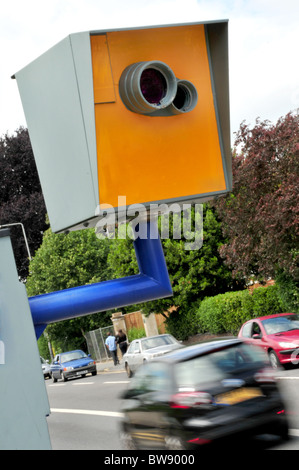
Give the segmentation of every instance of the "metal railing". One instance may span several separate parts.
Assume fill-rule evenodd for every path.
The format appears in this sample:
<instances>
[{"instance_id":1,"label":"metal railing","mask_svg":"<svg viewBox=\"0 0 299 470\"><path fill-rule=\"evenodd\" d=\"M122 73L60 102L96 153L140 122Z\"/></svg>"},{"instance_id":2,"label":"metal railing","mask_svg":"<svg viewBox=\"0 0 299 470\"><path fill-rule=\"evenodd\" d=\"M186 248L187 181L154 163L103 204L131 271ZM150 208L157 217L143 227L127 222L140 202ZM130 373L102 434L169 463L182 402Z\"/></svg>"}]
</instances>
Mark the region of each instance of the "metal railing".
<instances>
[{"instance_id":1,"label":"metal railing","mask_svg":"<svg viewBox=\"0 0 299 470\"><path fill-rule=\"evenodd\" d=\"M102 362L107 361L111 359L108 351L105 345L105 341L108 333L114 334L113 324L110 326L90 331L85 334L86 341L87 343L88 351L92 358L97 361Z\"/></svg>"}]
</instances>

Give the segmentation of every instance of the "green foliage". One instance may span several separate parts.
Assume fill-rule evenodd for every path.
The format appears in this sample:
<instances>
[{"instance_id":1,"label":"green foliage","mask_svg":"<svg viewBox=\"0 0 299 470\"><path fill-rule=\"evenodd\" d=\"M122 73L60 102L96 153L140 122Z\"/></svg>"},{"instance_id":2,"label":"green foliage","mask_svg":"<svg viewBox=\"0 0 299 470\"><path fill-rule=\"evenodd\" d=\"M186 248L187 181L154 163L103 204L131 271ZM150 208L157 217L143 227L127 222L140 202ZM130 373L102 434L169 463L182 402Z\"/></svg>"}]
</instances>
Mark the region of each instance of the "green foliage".
<instances>
[{"instance_id":1,"label":"green foliage","mask_svg":"<svg viewBox=\"0 0 299 470\"><path fill-rule=\"evenodd\" d=\"M110 274L107 261L110 240L98 240L93 229L87 229L66 234L53 234L49 228L44 235L43 242L30 264L30 273L26 285L28 296L33 296L96 282L104 281L110 278ZM95 314L51 324L46 329L52 343L56 342L56 349L62 350L80 348L86 351L86 345L84 335L85 331L92 330L110 323L110 315L103 312Z\"/></svg>"},{"instance_id":2,"label":"green foliage","mask_svg":"<svg viewBox=\"0 0 299 470\"><path fill-rule=\"evenodd\" d=\"M108 275L107 258L109 246L109 240L98 240L93 229L87 229L68 233L70 234L53 234L50 229L45 232L42 245L38 250L30 264L30 273L27 279L27 291L29 296L37 295L101 281L106 280Z\"/></svg>"},{"instance_id":3,"label":"green foliage","mask_svg":"<svg viewBox=\"0 0 299 470\"><path fill-rule=\"evenodd\" d=\"M128 341L131 342L136 339L142 338L146 336L145 329L143 328L132 327L132 328L128 330L127 334L128 338Z\"/></svg>"},{"instance_id":4,"label":"green foliage","mask_svg":"<svg viewBox=\"0 0 299 470\"><path fill-rule=\"evenodd\" d=\"M173 293L172 297L149 302L136 306L131 306L130 309L140 310L146 314L153 313L163 313L173 306L179 307L175 317L188 311L194 303L203 298L218 293L223 293L229 290L236 290L244 287L244 283L235 281L232 277L230 269L225 266L219 254L219 249L224 240L222 235L221 226L215 215L214 210L206 203L203 207L203 246L197 250L186 250L185 239L161 239L171 282ZM108 263L111 269L112 277L116 278L139 273L132 241L128 239L117 239L111 245L108 257ZM170 235L172 235L173 223L177 223L177 214L170 218ZM193 209L192 214L192 226L194 228L195 214ZM161 229L165 220L160 217L159 224ZM127 312L129 309L122 309Z\"/></svg>"},{"instance_id":5,"label":"green foliage","mask_svg":"<svg viewBox=\"0 0 299 470\"><path fill-rule=\"evenodd\" d=\"M280 270L276 278L276 285L277 285L280 298L285 307L285 311L290 312L299 313L299 293L298 282L285 272Z\"/></svg>"},{"instance_id":6,"label":"green foliage","mask_svg":"<svg viewBox=\"0 0 299 470\"><path fill-rule=\"evenodd\" d=\"M197 334L199 329L198 320L196 314L196 306L185 311L179 311L177 310L172 312L169 316L166 321L166 331L174 336L176 339L184 341L190 336Z\"/></svg>"},{"instance_id":7,"label":"green foliage","mask_svg":"<svg viewBox=\"0 0 299 470\"><path fill-rule=\"evenodd\" d=\"M38 347L40 355L46 360L51 360L50 353L48 346L47 340L45 336L44 335L40 335L42 336L38 339Z\"/></svg>"},{"instance_id":8,"label":"green foliage","mask_svg":"<svg viewBox=\"0 0 299 470\"><path fill-rule=\"evenodd\" d=\"M269 287L262 287L254 289L252 293L248 290L236 292L231 292L204 299L201 303L196 313L196 317L198 324L198 332L203 333L219 334L226 332L236 334L243 323L251 318L283 312L283 305L280 299L277 286L271 286Z\"/></svg>"}]
</instances>

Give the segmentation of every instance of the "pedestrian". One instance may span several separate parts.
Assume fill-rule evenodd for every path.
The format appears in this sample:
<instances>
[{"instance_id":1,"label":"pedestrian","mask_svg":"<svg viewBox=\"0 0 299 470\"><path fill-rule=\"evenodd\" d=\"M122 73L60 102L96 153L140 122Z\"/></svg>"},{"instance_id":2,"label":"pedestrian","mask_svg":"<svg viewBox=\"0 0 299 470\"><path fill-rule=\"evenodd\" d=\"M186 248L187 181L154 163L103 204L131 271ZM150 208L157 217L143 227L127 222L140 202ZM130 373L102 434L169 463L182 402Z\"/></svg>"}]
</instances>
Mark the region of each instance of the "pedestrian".
<instances>
[{"instance_id":1,"label":"pedestrian","mask_svg":"<svg viewBox=\"0 0 299 470\"><path fill-rule=\"evenodd\" d=\"M111 355L115 366L119 363L117 355L117 347L116 340L115 336L109 332L107 333L107 337L105 343L105 344Z\"/></svg>"},{"instance_id":2,"label":"pedestrian","mask_svg":"<svg viewBox=\"0 0 299 470\"><path fill-rule=\"evenodd\" d=\"M116 339L116 341L121 351L123 357L127 350L127 338L126 334L121 330L123 329L119 329L118 332Z\"/></svg>"}]
</instances>

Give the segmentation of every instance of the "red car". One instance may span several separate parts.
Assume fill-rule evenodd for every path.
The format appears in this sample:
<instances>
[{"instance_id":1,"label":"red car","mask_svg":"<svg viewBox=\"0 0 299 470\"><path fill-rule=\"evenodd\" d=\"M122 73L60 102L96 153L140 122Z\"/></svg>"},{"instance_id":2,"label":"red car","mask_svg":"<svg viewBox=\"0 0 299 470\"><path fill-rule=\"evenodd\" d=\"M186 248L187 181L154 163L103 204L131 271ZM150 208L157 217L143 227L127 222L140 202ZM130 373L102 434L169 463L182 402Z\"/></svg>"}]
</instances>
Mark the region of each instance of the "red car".
<instances>
[{"instance_id":1,"label":"red car","mask_svg":"<svg viewBox=\"0 0 299 470\"><path fill-rule=\"evenodd\" d=\"M253 344L261 347L269 356L270 362L273 368L277 368L281 365L290 363L299 364L299 315L292 313L281 313L252 319L246 322L241 328L238 337L248 344Z\"/></svg>"}]
</instances>

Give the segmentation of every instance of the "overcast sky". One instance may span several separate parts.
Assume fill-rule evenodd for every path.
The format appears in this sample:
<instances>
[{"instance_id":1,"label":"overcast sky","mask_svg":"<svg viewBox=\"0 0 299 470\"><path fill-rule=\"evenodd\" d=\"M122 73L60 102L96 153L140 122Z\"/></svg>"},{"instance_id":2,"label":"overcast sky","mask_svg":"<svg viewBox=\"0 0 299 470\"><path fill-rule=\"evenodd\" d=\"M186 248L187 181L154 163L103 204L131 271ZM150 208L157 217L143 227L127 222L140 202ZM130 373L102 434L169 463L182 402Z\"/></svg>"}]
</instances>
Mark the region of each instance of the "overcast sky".
<instances>
[{"instance_id":1,"label":"overcast sky","mask_svg":"<svg viewBox=\"0 0 299 470\"><path fill-rule=\"evenodd\" d=\"M169 24L225 19L229 20L230 105L232 134L237 131L242 120L254 125L256 118L267 119L275 123L278 118L299 107L299 62L298 57L299 35L299 0L108 0L1 0L0 19L0 98L1 102L0 125L0 137L7 132L13 133L21 124L27 128L16 81L9 78L15 73L69 34L84 31L124 27Z\"/></svg>"}]
</instances>

